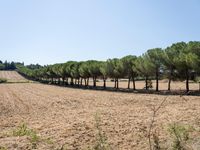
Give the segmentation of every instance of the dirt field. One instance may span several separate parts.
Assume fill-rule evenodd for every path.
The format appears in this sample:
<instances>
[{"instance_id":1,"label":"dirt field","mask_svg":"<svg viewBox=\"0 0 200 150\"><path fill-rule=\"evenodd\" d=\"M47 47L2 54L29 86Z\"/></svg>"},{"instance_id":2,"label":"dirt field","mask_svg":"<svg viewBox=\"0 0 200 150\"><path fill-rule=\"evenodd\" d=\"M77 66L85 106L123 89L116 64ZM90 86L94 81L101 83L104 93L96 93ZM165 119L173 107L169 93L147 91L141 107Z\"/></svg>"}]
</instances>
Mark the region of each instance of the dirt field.
<instances>
[{"instance_id":1,"label":"dirt field","mask_svg":"<svg viewBox=\"0 0 200 150\"><path fill-rule=\"evenodd\" d=\"M100 127L105 135L110 146L114 150L145 150L149 149L147 134L152 114L151 108L154 106L158 106L166 96L156 95L111 92L77 89L47 85L36 83L14 83L12 84L0 84L0 146L4 147L8 149L24 150L33 148L31 141L29 136L14 136L13 133L21 123L26 123L29 128L34 130L40 138L34 148L42 150L53 150L60 149L63 145L70 150L86 150L93 146L96 142L97 135L98 131L96 127L95 115L100 118ZM177 96L168 96L167 100L159 111L156 117L155 129L157 129L160 142L166 146L170 144L168 140L170 137L168 130L169 124L177 123L190 126L196 130L191 135L193 148L197 150L200 149L200 97L196 96L187 96L183 97ZM176 83L176 85L181 87L182 83ZM143 87L143 82L137 85ZM126 83L119 83L122 85L126 86ZM160 88L164 88L162 83Z\"/></svg>"},{"instance_id":2,"label":"dirt field","mask_svg":"<svg viewBox=\"0 0 200 150\"><path fill-rule=\"evenodd\" d=\"M0 71L0 78L4 78L8 80L8 82L27 82L27 79L26 79L18 73L15 71Z\"/></svg>"}]
</instances>

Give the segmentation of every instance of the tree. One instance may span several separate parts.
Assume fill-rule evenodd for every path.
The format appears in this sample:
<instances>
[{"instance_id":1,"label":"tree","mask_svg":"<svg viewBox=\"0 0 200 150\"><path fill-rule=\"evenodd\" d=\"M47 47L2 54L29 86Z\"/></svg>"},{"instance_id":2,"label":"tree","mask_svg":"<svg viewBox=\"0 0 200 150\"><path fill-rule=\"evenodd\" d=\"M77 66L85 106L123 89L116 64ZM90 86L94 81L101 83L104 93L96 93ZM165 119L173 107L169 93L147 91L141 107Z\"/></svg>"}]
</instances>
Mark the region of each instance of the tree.
<instances>
[{"instance_id":1,"label":"tree","mask_svg":"<svg viewBox=\"0 0 200 150\"><path fill-rule=\"evenodd\" d=\"M68 83L68 78L71 78L70 85L74 85L74 80L73 82L74 77L72 72L71 71L73 68L76 62L77 63L76 61L75 61L69 61L66 63L65 70L66 73L67 77L66 75L67 79L67 85Z\"/></svg>"},{"instance_id":2,"label":"tree","mask_svg":"<svg viewBox=\"0 0 200 150\"><path fill-rule=\"evenodd\" d=\"M127 56L126 56L122 58L121 59L121 60L123 64L124 74L126 78L127 76L128 80L128 89L130 89L130 82L132 78L133 84L133 90L135 90L135 78L137 75L137 73L135 69L135 60L138 58L135 56L129 55Z\"/></svg>"},{"instance_id":3,"label":"tree","mask_svg":"<svg viewBox=\"0 0 200 150\"><path fill-rule=\"evenodd\" d=\"M92 76L93 80L93 87L96 87L96 83L97 77L100 77L101 76L100 67L101 65L99 61L91 60L87 62L88 64L88 70L91 78Z\"/></svg>"},{"instance_id":4,"label":"tree","mask_svg":"<svg viewBox=\"0 0 200 150\"><path fill-rule=\"evenodd\" d=\"M153 65L151 61L149 61L149 58L146 52L145 54L142 54L144 55L138 57L135 62L135 66L138 74L141 76L145 77L145 87L147 91L148 89L148 83L149 77L153 75L154 73L155 68L154 63Z\"/></svg>"},{"instance_id":5,"label":"tree","mask_svg":"<svg viewBox=\"0 0 200 150\"><path fill-rule=\"evenodd\" d=\"M51 80L52 85L54 83L54 79L56 75L55 74L53 70L53 66L52 65L48 65L46 68L46 74L48 79L52 79Z\"/></svg>"},{"instance_id":6,"label":"tree","mask_svg":"<svg viewBox=\"0 0 200 150\"><path fill-rule=\"evenodd\" d=\"M115 59L109 59L106 61L107 65L108 75L110 78L114 78L115 84L114 88L118 89L119 87L119 78L123 77L124 75L124 71L123 64L121 60L117 58L113 58Z\"/></svg>"},{"instance_id":7,"label":"tree","mask_svg":"<svg viewBox=\"0 0 200 150\"><path fill-rule=\"evenodd\" d=\"M80 66L79 67L79 73L80 77L84 79L85 83L85 86L88 86L89 82L90 73L89 70L89 65L88 67L89 63L88 61L84 62L81 62Z\"/></svg>"},{"instance_id":8,"label":"tree","mask_svg":"<svg viewBox=\"0 0 200 150\"><path fill-rule=\"evenodd\" d=\"M75 84L77 84L77 80L78 80L78 84L79 86L79 81L80 77L79 72L79 67L80 63L78 62L73 62L70 67L71 68L70 75L72 78L72 80L75 79ZM73 86L73 83L72 84Z\"/></svg>"},{"instance_id":9,"label":"tree","mask_svg":"<svg viewBox=\"0 0 200 150\"><path fill-rule=\"evenodd\" d=\"M162 62L162 58L163 52L161 48L154 48L156 49L151 49L147 51L148 59L152 65L155 65L153 66L154 70L156 79L156 91L160 90L159 89L159 78Z\"/></svg>"},{"instance_id":10,"label":"tree","mask_svg":"<svg viewBox=\"0 0 200 150\"><path fill-rule=\"evenodd\" d=\"M162 58L162 63L164 66L164 72L167 76L168 80L168 90L172 89L171 88L171 81L174 76L174 72L176 68L176 61L175 59L179 54L181 43L175 43L177 44L173 44L172 46L166 48L163 53Z\"/></svg>"},{"instance_id":11,"label":"tree","mask_svg":"<svg viewBox=\"0 0 200 150\"><path fill-rule=\"evenodd\" d=\"M200 42L196 41L191 41L187 44L187 48L189 52L193 54L193 59L191 63L192 67L196 73L200 73Z\"/></svg>"},{"instance_id":12,"label":"tree","mask_svg":"<svg viewBox=\"0 0 200 150\"><path fill-rule=\"evenodd\" d=\"M59 68L61 64L54 64L52 67L52 69L54 77L55 78L58 80L58 84L60 84L60 78L62 77L61 74L60 69Z\"/></svg>"},{"instance_id":13,"label":"tree","mask_svg":"<svg viewBox=\"0 0 200 150\"><path fill-rule=\"evenodd\" d=\"M107 62L101 62L100 69L101 75L103 79L103 86L105 90L106 87L106 81L109 74L108 66Z\"/></svg>"},{"instance_id":14,"label":"tree","mask_svg":"<svg viewBox=\"0 0 200 150\"><path fill-rule=\"evenodd\" d=\"M59 70L60 76L62 79L62 84L65 85L65 80L67 76L66 67L66 63L62 64L60 64L58 68Z\"/></svg>"},{"instance_id":15,"label":"tree","mask_svg":"<svg viewBox=\"0 0 200 150\"><path fill-rule=\"evenodd\" d=\"M175 58L176 68L179 74L179 78L185 78L186 82L186 90L188 93L189 89L189 83L190 75L193 70L193 68L194 60L198 58L197 57L194 53L191 52L189 47L187 43L182 42L177 44L179 44L179 55Z\"/></svg>"}]
</instances>

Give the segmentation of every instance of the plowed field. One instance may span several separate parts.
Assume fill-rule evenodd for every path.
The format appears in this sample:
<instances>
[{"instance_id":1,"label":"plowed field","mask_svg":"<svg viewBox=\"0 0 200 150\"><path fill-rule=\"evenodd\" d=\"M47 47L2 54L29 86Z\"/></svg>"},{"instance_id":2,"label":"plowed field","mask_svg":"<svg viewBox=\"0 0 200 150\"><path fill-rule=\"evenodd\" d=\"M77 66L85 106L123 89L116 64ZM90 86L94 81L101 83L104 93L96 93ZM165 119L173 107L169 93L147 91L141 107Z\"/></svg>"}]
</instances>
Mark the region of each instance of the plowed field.
<instances>
[{"instance_id":1,"label":"plowed field","mask_svg":"<svg viewBox=\"0 0 200 150\"><path fill-rule=\"evenodd\" d=\"M107 142L110 147L115 150L145 150L149 149L148 140L148 131L150 122L152 115L152 108L157 106L167 97L163 95L126 93L76 89L36 83L15 83L11 84L0 84L0 146L11 150L16 149L29 149L52 150L64 147L71 150L88 149L94 146L97 141L98 135L97 123L99 123L100 133L101 131L107 139ZM196 96L186 96L182 97L178 96L168 96L166 101L158 112L156 116L154 129L156 129L158 135L161 143L165 143L165 147L169 142L170 136L168 130L169 124L177 123L193 127L196 130L192 134L194 149L200 149L199 143L200 135L200 97ZM28 128L34 130L39 138L34 145L29 135L21 136L15 136L12 131L16 131L23 122ZM10 77L12 80L13 76ZM99 118L99 122L97 120Z\"/></svg>"}]
</instances>

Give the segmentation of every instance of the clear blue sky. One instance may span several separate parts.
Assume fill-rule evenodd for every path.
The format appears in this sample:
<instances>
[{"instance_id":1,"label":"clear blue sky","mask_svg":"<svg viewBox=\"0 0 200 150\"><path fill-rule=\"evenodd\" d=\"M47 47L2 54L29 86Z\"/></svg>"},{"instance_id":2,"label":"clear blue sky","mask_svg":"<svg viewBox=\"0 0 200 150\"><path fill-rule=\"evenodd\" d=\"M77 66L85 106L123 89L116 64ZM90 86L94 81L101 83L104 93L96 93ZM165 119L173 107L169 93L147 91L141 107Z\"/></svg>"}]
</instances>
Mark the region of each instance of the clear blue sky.
<instances>
[{"instance_id":1,"label":"clear blue sky","mask_svg":"<svg viewBox=\"0 0 200 150\"><path fill-rule=\"evenodd\" d=\"M31 63L50 64L60 62L65 62L69 60L86 60L90 59L105 60L108 58L120 57L131 54L134 55L140 55L148 49L156 47L165 47L175 42L181 41L200 40L200 0L0 0L0 60L17 61L24 61L26 65Z\"/></svg>"}]
</instances>

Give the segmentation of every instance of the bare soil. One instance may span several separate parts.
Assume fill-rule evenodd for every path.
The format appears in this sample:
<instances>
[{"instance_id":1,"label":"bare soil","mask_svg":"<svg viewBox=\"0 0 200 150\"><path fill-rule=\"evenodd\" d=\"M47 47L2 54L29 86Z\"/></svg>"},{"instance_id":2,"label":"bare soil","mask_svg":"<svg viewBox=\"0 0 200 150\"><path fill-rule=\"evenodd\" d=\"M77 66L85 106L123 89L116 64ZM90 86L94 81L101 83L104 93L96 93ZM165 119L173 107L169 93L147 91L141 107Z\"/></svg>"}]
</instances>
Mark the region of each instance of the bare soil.
<instances>
[{"instance_id":1,"label":"bare soil","mask_svg":"<svg viewBox=\"0 0 200 150\"><path fill-rule=\"evenodd\" d=\"M26 79L17 72L15 71L0 71L0 78L4 78L8 80L8 82L26 82L29 80Z\"/></svg>"},{"instance_id":2,"label":"bare soil","mask_svg":"<svg viewBox=\"0 0 200 150\"><path fill-rule=\"evenodd\" d=\"M95 145L97 133L95 117L96 113L101 118L100 125L103 133L104 133L111 148L115 150L145 150L149 149L148 140L148 131L150 122L152 115L152 107L160 104L166 96L164 95L124 93L100 91L68 88L50 85L46 85L38 83L15 83L11 84L0 84L0 146L10 149L22 150L31 149L30 137L26 136L19 137L13 136L12 131L16 129L21 123L26 123L29 128L35 130L41 140L37 143L36 149L45 150L52 150L60 148L64 145L67 149L74 150L84 150ZM192 134L194 149L200 149L199 141L200 137L200 97L196 96L186 96L182 97L178 96L168 96L167 100L158 113L156 117L155 128L157 131L161 143L169 144L168 140L170 136L168 132L169 124L178 123L189 126L192 126L196 132ZM180 87L185 84L180 83L175 84ZM138 83L138 86L143 86L144 82ZM119 84L126 87L127 83L122 83ZM159 85L164 88L165 83Z\"/></svg>"}]
</instances>

